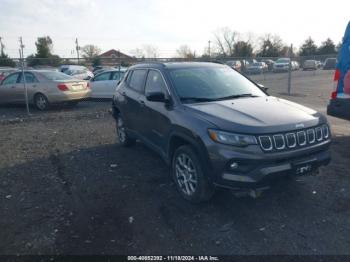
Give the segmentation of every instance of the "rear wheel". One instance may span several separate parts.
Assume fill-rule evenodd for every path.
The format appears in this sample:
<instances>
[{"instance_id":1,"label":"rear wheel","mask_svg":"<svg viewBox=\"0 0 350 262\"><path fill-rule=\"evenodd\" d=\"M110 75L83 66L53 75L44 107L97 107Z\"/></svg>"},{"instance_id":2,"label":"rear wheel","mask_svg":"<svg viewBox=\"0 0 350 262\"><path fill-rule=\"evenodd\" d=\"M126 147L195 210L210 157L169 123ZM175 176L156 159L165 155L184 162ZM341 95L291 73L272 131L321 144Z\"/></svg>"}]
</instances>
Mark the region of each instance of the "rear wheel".
<instances>
[{"instance_id":1,"label":"rear wheel","mask_svg":"<svg viewBox=\"0 0 350 262\"><path fill-rule=\"evenodd\" d=\"M123 119L119 113L116 117L116 126L118 139L120 144L126 147L131 146L135 144L136 140L132 138L127 134Z\"/></svg>"},{"instance_id":2,"label":"rear wheel","mask_svg":"<svg viewBox=\"0 0 350 262\"><path fill-rule=\"evenodd\" d=\"M172 163L172 175L175 182L178 190L185 199L190 201L196 203L207 201L213 196L215 188L208 180L207 176L203 170L203 164L200 160L196 153L191 146L185 145L179 147L175 152L173 156Z\"/></svg>"},{"instance_id":3,"label":"rear wheel","mask_svg":"<svg viewBox=\"0 0 350 262\"><path fill-rule=\"evenodd\" d=\"M34 100L34 104L37 109L43 111L43 110L47 110L49 107L49 102L45 95L44 95L40 93L39 93L35 95Z\"/></svg>"}]
</instances>

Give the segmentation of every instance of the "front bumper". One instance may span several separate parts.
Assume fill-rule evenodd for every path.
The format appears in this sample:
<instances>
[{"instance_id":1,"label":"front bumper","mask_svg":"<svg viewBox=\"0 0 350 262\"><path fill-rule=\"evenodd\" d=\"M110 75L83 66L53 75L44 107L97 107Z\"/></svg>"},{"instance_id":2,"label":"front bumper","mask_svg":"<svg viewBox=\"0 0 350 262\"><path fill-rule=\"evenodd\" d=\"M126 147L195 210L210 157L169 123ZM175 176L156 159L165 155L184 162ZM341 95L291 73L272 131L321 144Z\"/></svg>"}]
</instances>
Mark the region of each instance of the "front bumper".
<instances>
[{"instance_id":1,"label":"front bumper","mask_svg":"<svg viewBox=\"0 0 350 262\"><path fill-rule=\"evenodd\" d=\"M234 188L254 188L269 185L277 180L283 179L291 175L304 175L317 170L321 166L328 165L331 159L330 149L329 151L330 139L322 143L315 146L287 152L269 153L258 152L257 149L255 153L249 152L246 153L229 150L228 148L220 149L215 152L210 154L210 158L212 165L214 177L214 183L218 186ZM232 163L237 163L239 166L234 169L230 167Z\"/></svg>"}]
</instances>

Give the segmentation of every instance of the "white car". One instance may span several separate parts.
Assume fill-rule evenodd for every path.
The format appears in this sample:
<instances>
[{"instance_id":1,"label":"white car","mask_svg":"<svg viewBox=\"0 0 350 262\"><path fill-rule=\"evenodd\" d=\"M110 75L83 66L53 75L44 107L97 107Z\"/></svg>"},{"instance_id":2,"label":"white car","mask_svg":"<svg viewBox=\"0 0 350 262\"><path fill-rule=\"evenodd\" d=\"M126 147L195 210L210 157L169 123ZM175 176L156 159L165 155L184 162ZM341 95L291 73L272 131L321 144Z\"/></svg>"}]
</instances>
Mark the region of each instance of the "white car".
<instances>
[{"instance_id":1,"label":"white car","mask_svg":"<svg viewBox=\"0 0 350 262\"><path fill-rule=\"evenodd\" d=\"M118 83L123 77L126 71L126 69L120 69L122 70L114 69L116 70L111 70L105 71L99 74L98 74L90 80L91 96L91 98L95 98L112 99L114 93Z\"/></svg>"},{"instance_id":2,"label":"white car","mask_svg":"<svg viewBox=\"0 0 350 262\"><path fill-rule=\"evenodd\" d=\"M76 79L84 80L88 80L94 77L94 74L90 71L87 69L69 69L63 72L73 77Z\"/></svg>"}]
</instances>

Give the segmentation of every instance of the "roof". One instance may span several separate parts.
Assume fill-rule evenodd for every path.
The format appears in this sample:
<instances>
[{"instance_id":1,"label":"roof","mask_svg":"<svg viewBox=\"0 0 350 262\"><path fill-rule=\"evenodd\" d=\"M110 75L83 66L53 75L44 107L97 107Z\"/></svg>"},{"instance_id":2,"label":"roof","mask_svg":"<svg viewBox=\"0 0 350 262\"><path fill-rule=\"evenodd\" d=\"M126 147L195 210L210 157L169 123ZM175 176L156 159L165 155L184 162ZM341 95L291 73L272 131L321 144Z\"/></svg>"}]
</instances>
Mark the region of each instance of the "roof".
<instances>
[{"instance_id":1,"label":"roof","mask_svg":"<svg viewBox=\"0 0 350 262\"><path fill-rule=\"evenodd\" d=\"M120 56L123 57L127 57L131 59L133 59L135 58L128 55L114 49L111 49L99 55L99 57L109 57L113 55L117 56L116 57Z\"/></svg>"},{"instance_id":2,"label":"roof","mask_svg":"<svg viewBox=\"0 0 350 262\"><path fill-rule=\"evenodd\" d=\"M225 65L216 63L206 62L147 62L143 63L140 63L133 66L130 68L150 68L150 67L158 69L164 68L171 69L191 68L198 67L210 67L227 66Z\"/></svg>"}]
</instances>

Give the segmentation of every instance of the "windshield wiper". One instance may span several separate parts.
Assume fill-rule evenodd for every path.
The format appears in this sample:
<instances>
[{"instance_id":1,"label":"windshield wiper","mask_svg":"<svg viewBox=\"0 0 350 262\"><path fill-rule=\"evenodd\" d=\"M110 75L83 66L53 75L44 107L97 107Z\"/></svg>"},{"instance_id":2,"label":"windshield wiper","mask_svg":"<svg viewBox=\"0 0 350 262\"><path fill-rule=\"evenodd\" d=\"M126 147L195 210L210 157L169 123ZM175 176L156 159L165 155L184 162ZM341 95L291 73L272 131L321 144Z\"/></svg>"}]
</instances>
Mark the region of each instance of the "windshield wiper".
<instances>
[{"instance_id":1,"label":"windshield wiper","mask_svg":"<svg viewBox=\"0 0 350 262\"><path fill-rule=\"evenodd\" d=\"M258 96L248 93L246 94L241 94L228 96L215 99L217 101L224 100L235 99L245 97L256 97Z\"/></svg>"},{"instance_id":2,"label":"windshield wiper","mask_svg":"<svg viewBox=\"0 0 350 262\"><path fill-rule=\"evenodd\" d=\"M202 102L206 102L215 101L216 99L207 98L195 97L181 97L180 100L183 101L187 101Z\"/></svg>"}]
</instances>

